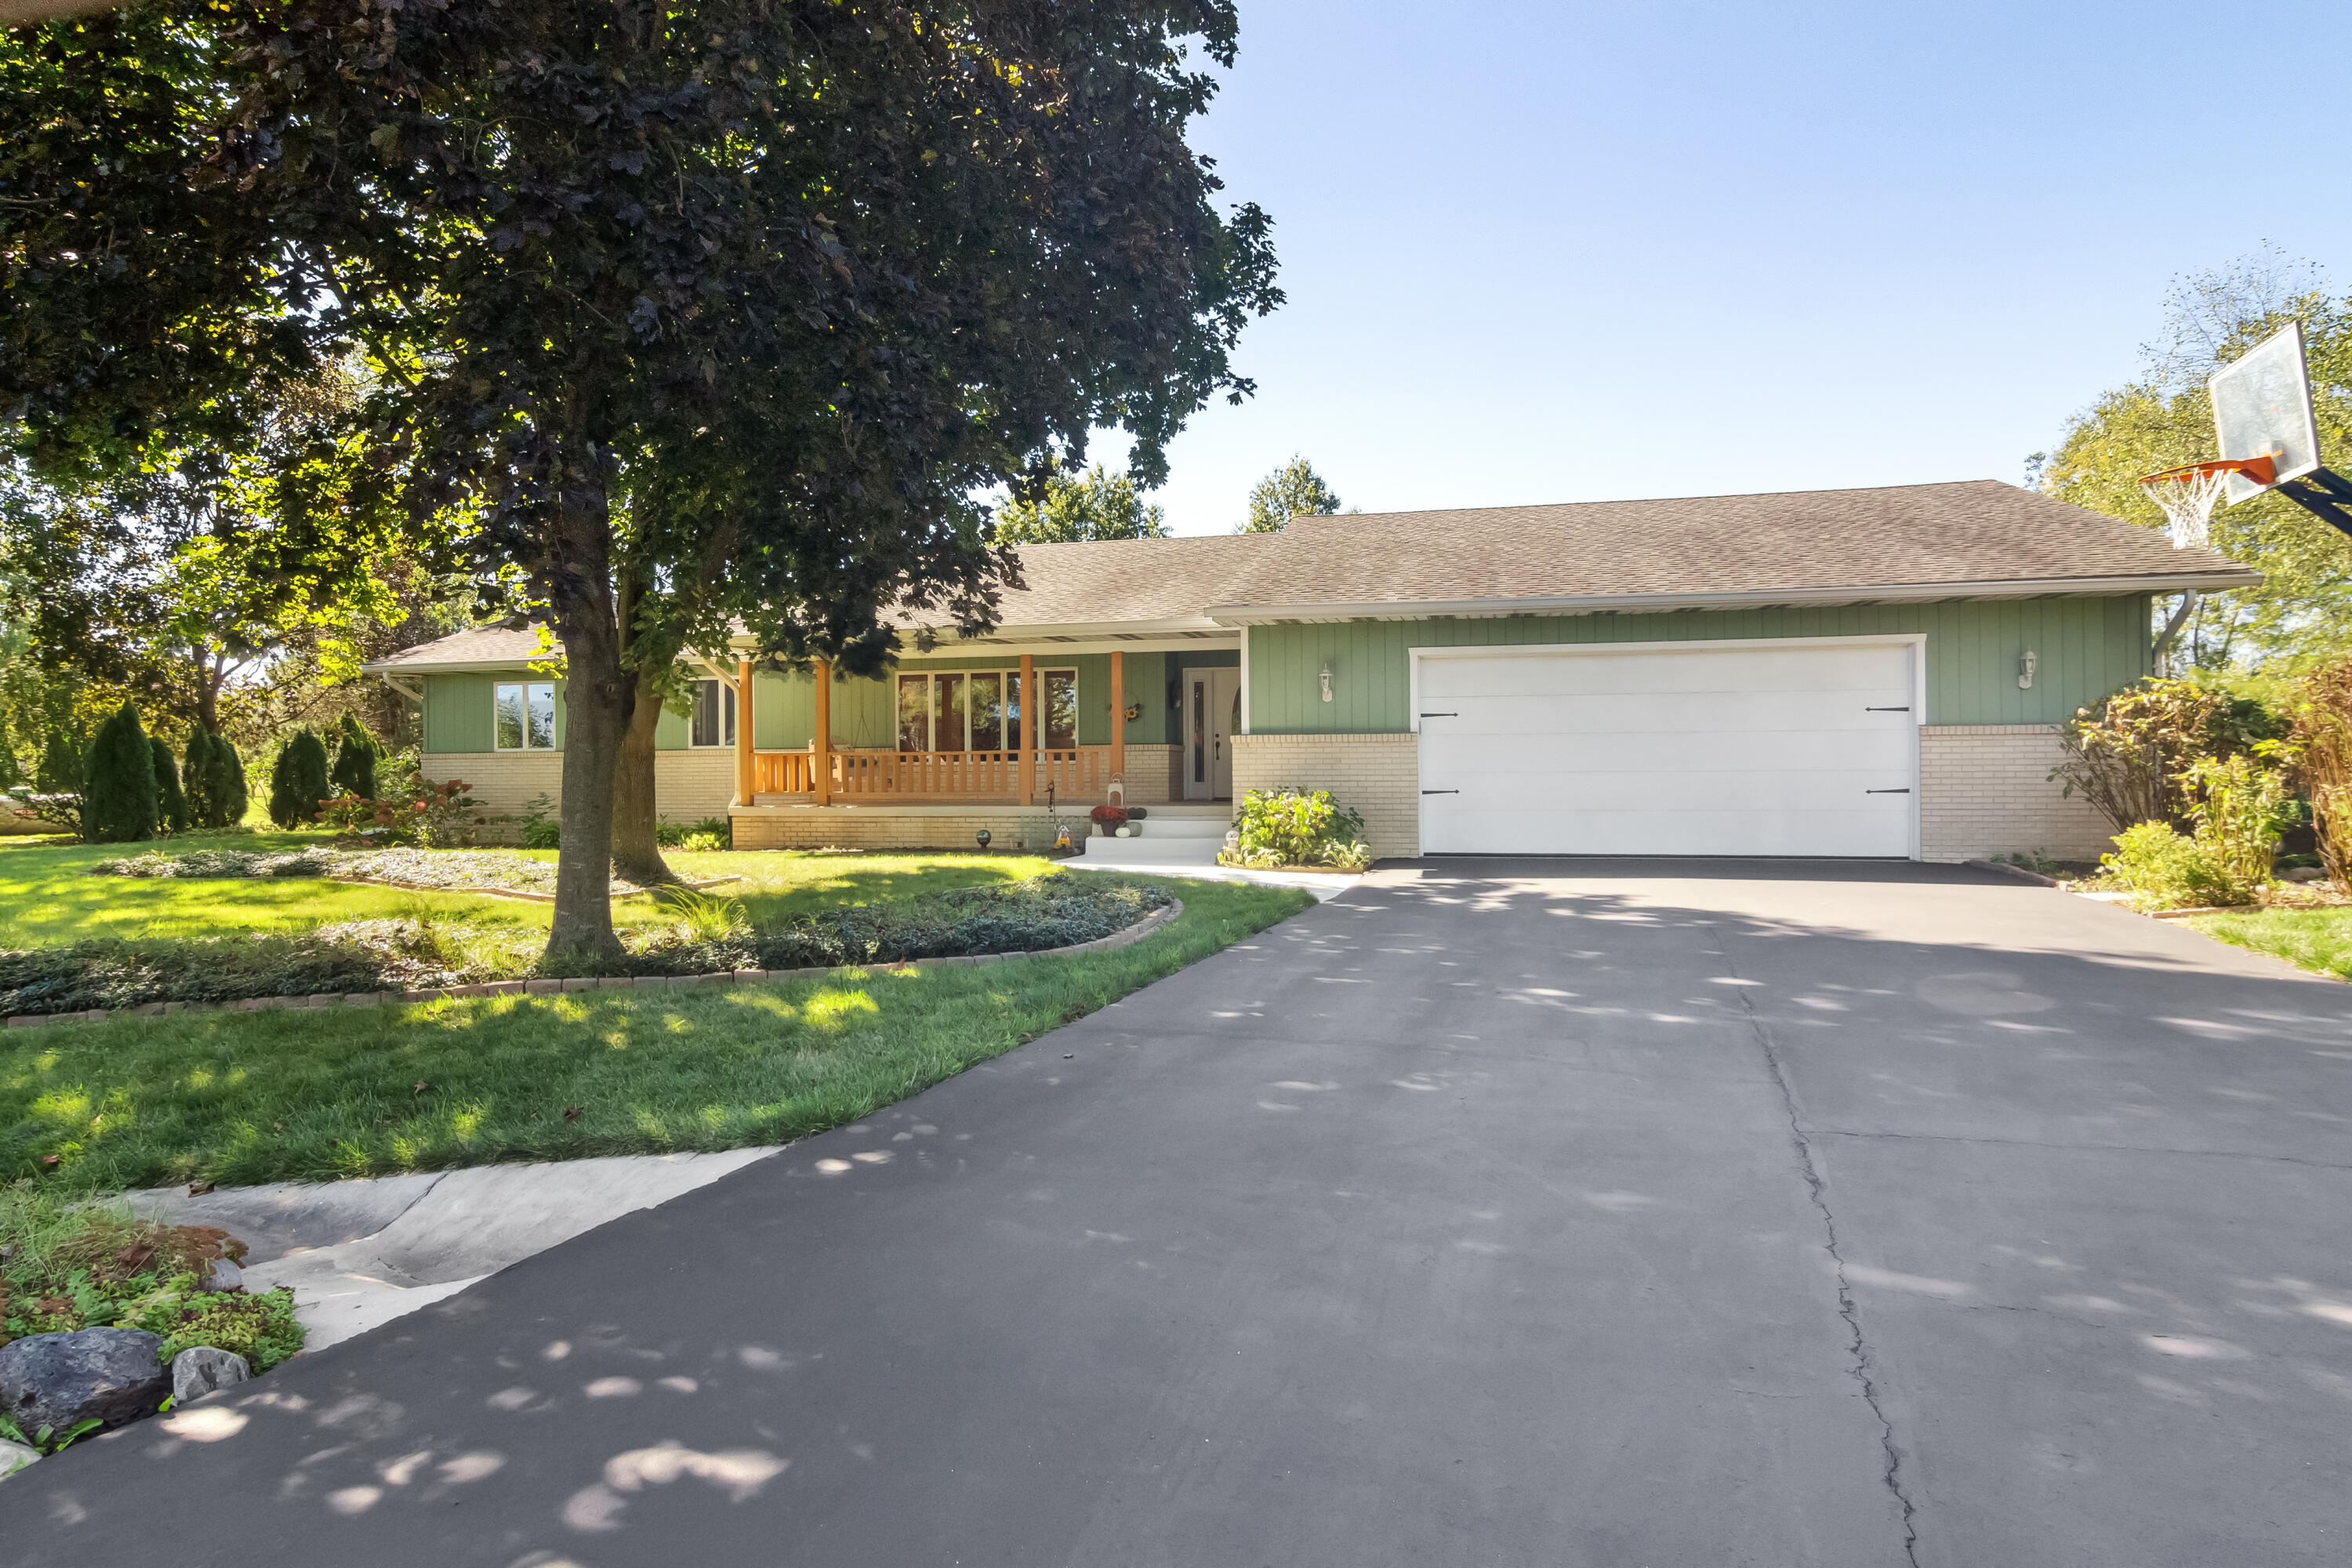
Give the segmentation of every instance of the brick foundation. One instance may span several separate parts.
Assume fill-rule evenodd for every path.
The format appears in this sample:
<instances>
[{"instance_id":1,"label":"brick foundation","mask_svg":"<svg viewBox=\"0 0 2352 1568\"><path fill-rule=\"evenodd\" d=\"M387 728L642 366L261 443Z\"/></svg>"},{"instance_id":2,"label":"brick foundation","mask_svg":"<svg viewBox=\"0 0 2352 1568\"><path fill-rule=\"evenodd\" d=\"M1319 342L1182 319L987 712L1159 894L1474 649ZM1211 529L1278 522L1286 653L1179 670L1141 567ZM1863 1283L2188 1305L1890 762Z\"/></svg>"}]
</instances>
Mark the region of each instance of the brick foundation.
<instances>
[{"instance_id":1,"label":"brick foundation","mask_svg":"<svg viewBox=\"0 0 2352 1568\"><path fill-rule=\"evenodd\" d=\"M1367 839L1375 854L1384 858L1418 856L1418 737L1411 733L1360 733L1326 735L1239 735L1234 737L1234 788L1236 799L1246 791L1296 786L1328 790L1339 803L1364 816Z\"/></svg>"},{"instance_id":2,"label":"brick foundation","mask_svg":"<svg viewBox=\"0 0 2352 1568\"><path fill-rule=\"evenodd\" d=\"M974 849L976 833L985 827L992 835L991 848L1043 850L1054 842L1053 820L1040 808L976 806L970 808L826 806L740 807L731 813L735 849L782 849L823 847ZM1090 831L1085 807L1058 813L1076 838Z\"/></svg>"},{"instance_id":3,"label":"brick foundation","mask_svg":"<svg viewBox=\"0 0 2352 1568\"><path fill-rule=\"evenodd\" d=\"M2064 797L2063 783L2046 777L2063 756L2055 727L2042 725L1950 725L1923 727L1920 731L1920 848L1923 860L1948 862L2035 849L2054 858L2090 860L2112 847L2113 826L2081 796Z\"/></svg>"}]
</instances>

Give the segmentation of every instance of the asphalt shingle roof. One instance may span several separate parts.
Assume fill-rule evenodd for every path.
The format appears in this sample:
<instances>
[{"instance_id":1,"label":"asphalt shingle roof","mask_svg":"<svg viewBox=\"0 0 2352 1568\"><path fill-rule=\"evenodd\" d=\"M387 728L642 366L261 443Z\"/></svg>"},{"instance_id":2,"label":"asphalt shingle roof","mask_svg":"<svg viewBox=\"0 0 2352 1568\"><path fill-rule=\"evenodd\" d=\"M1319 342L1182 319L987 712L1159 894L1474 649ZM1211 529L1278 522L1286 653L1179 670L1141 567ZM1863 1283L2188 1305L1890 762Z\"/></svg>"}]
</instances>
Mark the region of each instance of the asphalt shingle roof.
<instances>
[{"instance_id":1,"label":"asphalt shingle roof","mask_svg":"<svg viewBox=\"0 0 2352 1568\"><path fill-rule=\"evenodd\" d=\"M1847 594L1858 601L1895 590L1995 591L2012 583L2022 592L2097 591L2126 581L2217 587L2254 574L2210 549L2175 550L2165 535L1995 480L1864 489L1295 518L1282 532L1024 546L1019 551L1025 586L1003 592L1000 626L1006 628L1118 625L1207 626L1209 611L1358 610L1492 600L1660 599ZM535 631L479 630L398 654L372 668L520 661L537 647Z\"/></svg>"}]
</instances>

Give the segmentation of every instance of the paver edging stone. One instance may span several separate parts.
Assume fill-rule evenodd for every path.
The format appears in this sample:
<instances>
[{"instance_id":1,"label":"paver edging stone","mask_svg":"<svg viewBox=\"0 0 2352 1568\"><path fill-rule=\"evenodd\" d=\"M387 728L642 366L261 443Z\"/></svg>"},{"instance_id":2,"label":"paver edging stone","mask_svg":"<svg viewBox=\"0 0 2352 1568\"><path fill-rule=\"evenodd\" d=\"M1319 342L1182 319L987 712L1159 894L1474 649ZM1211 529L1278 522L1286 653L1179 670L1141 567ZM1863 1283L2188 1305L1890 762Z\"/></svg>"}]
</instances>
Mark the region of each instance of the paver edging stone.
<instances>
[{"instance_id":1,"label":"paver edging stone","mask_svg":"<svg viewBox=\"0 0 2352 1568\"><path fill-rule=\"evenodd\" d=\"M592 977L483 983L446 988L248 998L219 1003L181 1002L142 1004L121 1009L93 1009L74 1013L14 1016L6 1020L8 1028L35 1027L68 1022L96 1022L120 1016L149 1017L196 1011L252 1012L269 1010L415 1005L454 999L524 994L545 995L599 989L751 984L799 979L857 968L896 969L991 963L1014 959L1067 955L1111 950L1137 943L1182 913L1183 902L1179 899L1122 930L1092 941L1055 949L914 959L876 965L822 965L780 970L740 970L680 976Z\"/></svg>"}]
</instances>

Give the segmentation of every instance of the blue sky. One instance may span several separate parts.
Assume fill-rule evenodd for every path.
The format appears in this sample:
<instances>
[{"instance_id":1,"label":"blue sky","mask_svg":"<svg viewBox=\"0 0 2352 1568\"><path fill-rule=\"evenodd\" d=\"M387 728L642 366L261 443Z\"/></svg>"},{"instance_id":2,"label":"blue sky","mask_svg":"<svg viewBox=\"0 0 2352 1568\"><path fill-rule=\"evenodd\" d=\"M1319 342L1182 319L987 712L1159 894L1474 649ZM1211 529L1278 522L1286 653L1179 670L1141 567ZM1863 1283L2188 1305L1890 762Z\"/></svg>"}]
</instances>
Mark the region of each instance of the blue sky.
<instances>
[{"instance_id":1,"label":"blue sky","mask_svg":"<svg viewBox=\"0 0 2352 1568\"><path fill-rule=\"evenodd\" d=\"M1231 195L1271 212L1289 302L1244 337L1239 366L1260 384L1248 404L1203 411L1172 448L1171 482L1155 494L1177 532L1224 531L1242 517L1249 485L1296 450L1308 456L1349 504L1384 510L2021 477L2025 455L2053 444L2068 415L2137 372L2171 279L2273 244L2352 289L2352 206L2342 182L2344 96L2326 88L2352 49L2352 7L2337 5L1616 5L1242 0L1242 56L1194 144L1218 160Z\"/></svg>"}]
</instances>

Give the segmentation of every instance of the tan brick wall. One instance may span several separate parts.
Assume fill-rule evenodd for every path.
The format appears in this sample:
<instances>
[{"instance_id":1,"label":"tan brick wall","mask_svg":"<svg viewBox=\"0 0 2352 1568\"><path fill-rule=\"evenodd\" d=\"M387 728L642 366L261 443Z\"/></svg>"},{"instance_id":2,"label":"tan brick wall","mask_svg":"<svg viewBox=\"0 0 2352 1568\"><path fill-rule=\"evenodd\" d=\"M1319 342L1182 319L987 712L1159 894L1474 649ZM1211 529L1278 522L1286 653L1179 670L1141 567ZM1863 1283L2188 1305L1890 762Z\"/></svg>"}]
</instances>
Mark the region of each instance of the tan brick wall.
<instances>
[{"instance_id":1,"label":"tan brick wall","mask_svg":"<svg viewBox=\"0 0 2352 1568\"><path fill-rule=\"evenodd\" d=\"M992 832L992 849L1045 849L1054 842L1053 820L1039 809L975 807L968 811L915 812L861 807L782 806L732 811L735 848L763 849L834 847L972 849L980 828ZM1085 810L1060 814L1076 839L1089 831Z\"/></svg>"},{"instance_id":2,"label":"tan brick wall","mask_svg":"<svg viewBox=\"0 0 2352 1568\"><path fill-rule=\"evenodd\" d=\"M421 760L424 774L435 782L461 779L488 816L520 816L541 792L553 803L561 803L562 752L514 751L468 753L425 753ZM727 813L734 788L734 752L714 749L661 751L656 753L656 796L660 816L667 822L688 822Z\"/></svg>"},{"instance_id":3,"label":"tan brick wall","mask_svg":"<svg viewBox=\"0 0 2352 1568\"><path fill-rule=\"evenodd\" d=\"M1242 735L1234 737L1234 788L1237 798L1247 790L1297 786L1328 790L1339 802L1365 816L1367 839L1376 855L1386 858L1418 856L1418 737L1411 733L1359 733L1327 735Z\"/></svg>"},{"instance_id":4,"label":"tan brick wall","mask_svg":"<svg viewBox=\"0 0 2352 1568\"><path fill-rule=\"evenodd\" d=\"M2093 859L2112 847L2113 826L2078 795L2066 799L2063 784L2046 778L2062 755L2055 728L2042 725L1951 725L1923 727L1920 731L1920 858L1929 861L1952 861L2036 849L2056 858Z\"/></svg>"},{"instance_id":5,"label":"tan brick wall","mask_svg":"<svg viewBox=\"0 0 2352 1568\"><path fill-rule=\"evenodd\" d=\"M1124 803L1129 805L1148 805L1168 804L1178 797L1174 791L1181 746L1162 744L1129 744L1125 749Z\"/></svg>"}]
</instances>

